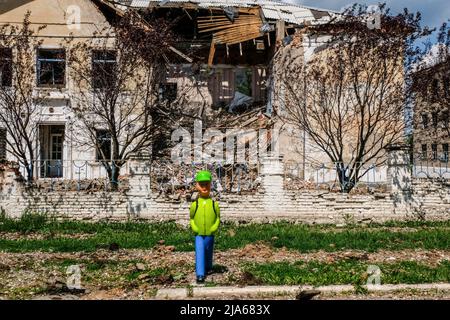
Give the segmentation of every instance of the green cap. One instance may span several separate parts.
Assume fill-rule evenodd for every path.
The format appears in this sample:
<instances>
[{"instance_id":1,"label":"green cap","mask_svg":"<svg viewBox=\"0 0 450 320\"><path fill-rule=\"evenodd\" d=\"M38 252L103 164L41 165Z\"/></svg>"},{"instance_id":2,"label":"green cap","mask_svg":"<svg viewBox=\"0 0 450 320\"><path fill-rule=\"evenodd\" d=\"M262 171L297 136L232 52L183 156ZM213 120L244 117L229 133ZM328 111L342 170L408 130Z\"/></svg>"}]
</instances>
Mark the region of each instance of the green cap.
<instances>
[{"instance_id":1,"label":"green cap","mask_svg":"<svg viewBox=\"0 0 450 320\"><path fill-rule=\"evenodd\" d=\"M199 182L206 181L210 181L212 180L211 175L212 174L208 171L199 171L196 176L196 181Z\"/></svg>"}]
</instances>

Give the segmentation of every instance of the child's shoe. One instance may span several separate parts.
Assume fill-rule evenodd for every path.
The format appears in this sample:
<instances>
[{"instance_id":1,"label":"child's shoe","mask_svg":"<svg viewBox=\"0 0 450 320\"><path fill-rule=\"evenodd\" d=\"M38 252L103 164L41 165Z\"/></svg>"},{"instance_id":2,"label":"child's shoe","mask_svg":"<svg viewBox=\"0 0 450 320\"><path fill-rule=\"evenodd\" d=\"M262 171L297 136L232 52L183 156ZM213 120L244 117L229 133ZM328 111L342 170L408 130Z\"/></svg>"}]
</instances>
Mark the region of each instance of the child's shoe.
<instances>
[{"instance_id":1,"label":"child's shoe","mask_svg":"<svg viewBox=\"0 0 450 320\"><path fill-rule=\"evenodd\" d=\"M205 279L205 277L201 276L199 276L198 275L197 280L198 285L200 283L204 283Z\"/></svg>"}]
</instances>

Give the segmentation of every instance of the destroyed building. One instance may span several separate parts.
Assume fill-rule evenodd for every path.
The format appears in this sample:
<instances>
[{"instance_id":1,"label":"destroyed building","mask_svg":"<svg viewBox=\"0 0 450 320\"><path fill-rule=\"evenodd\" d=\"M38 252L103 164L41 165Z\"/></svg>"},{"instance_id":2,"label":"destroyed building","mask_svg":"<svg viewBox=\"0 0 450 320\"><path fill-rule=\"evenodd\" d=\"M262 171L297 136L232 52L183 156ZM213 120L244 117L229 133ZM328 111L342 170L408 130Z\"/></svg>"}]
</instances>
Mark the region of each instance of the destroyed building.
<instances>
[{"instance_id":1,"label":"destroyed building","mask_svg":"<svg viewBox=\"0 0 450 320\"><path fill-rule=\"evenodd\" d=\"M420 65L414 76L415 101L413 119L413 147L416 164L425 166L448 167L449 157L449 146L450 140L449 127L450 75L447 61L438 57L431 58L427 57L429 61Z\"/></svg>"},{"instance_id":2,"label":"destroyed building","mask_svg":"<svg viewBox=\"0 0 450 320\"><path fill-rule=\"evenodd\" d=\"M78 148L72 139L78 135L73 124L74 117L70 92L75 89L67 71L66 48L61 46L61 39L75 35L77 41L94 37L113 20L132 10L145 21L164 19L170 23L178 39L165 59L170 68L158 88L159 99L170 102L175 101L184 106L189 117L183 124L192 123L196 119L202 120L205 127L223 129L231 127L267 128L269 132L275 128L282 129L277 144L286 161L292 160L304 163L309 146L305 135L292 128L284 128L278 120L274 111L282 103L274 93L277 80L273 71L276 67L273 58L283 47L295 52L301 64L324 42L316 37L311 37L301 31L309 26L329 23L336 14L330 11L268 0L222 0L166 1L140 0L126 1L86 0L67 1L36 0L32 1L4 1L1 5L0 24L18 23L29 10L31 25L37 28L45 24L46 28L39 33L42 44L34 53L36 64L36 92L45 91L47 95L41 109L42 113L35 125L38 129L35 157L36 168L34 172L35 178L60 178L75 179L81 172L87 178L99 177L105 174L96 148ZM0 128L0 157L13 161L15 156L8 154L5 140L10 138L4 128ZM97 136L103 153L111 154L110 141L111 137L99 130ZM71 28L67 17L79 13L78 28ZM80 168L76 161L89 161L89 168ZM3 60L2 65L4 75L7 67ZM108 63L105 58L99 63ZM1 81L9 81L4 76ZM291 46L296 40L298 45Z\"/></svg>"},{"instance_id":3,"label":"destroyed building","mask_svg":"<svg viewBox=\"0 0 450 320\"><path fill-rule=\"evenodd\" d=\"M230 123L232 127L278 128L280 135L276 142L278 150L285 160L300 163L311 162L305 156L315 151L315 147L308 142L305 134L278 121L274 110L283 109L283 92L277 92L278 85L275 70L279 67L274 59L277 53L289 52L289 56L296 56L295 64L299 65L309 60L317 48L322 47L328 36L313 36L304 31L307 27L330 23L338 14L328 10L295 5L276 1L148 1L120 1L124 5L116 7L122 10L135 10L143 16L162 17L176 22L175 29L180 38L176 47L183 55L173 55L172 68L161 91L168 95L183 96L185 106L196 108L194 113L204 121L204 127L225 128L230 126L227 113L243 115ZM317 163L326 162L324 155L317 152ZM194 85L192 73L199 69L200 75Z\"/></svg>"}]
</instances>

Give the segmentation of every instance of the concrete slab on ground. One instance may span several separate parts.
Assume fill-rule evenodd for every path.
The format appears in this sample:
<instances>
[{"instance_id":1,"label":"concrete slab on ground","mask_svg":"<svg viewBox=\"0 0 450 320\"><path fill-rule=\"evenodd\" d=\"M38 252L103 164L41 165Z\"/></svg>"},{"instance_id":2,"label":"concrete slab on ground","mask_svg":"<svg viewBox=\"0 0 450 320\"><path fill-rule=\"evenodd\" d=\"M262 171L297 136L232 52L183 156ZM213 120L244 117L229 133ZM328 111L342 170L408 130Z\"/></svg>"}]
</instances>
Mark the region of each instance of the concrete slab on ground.
<instances>
[{"instance_id":1,"label":"concrete slab on ground","mask_svg":"<svg viewBox=\"0 0 450 320\"><path fill-rule=\"evenodd\" d=\"M259 286L233 287L206 287L176 288L167 288L158 290L155 299L175 299L198 298L238 297L258 297L283 296L292 295L304 290L317 290L328 293L343 293L347 292L352 293L356 292L356 288L352 285L331 285L327 286ZM375 285L361 286L371 292L392 292L404 290L437 290L450 291L450 283L434 283L430 284L395 284Z\"/></svg>"}]
</instances>

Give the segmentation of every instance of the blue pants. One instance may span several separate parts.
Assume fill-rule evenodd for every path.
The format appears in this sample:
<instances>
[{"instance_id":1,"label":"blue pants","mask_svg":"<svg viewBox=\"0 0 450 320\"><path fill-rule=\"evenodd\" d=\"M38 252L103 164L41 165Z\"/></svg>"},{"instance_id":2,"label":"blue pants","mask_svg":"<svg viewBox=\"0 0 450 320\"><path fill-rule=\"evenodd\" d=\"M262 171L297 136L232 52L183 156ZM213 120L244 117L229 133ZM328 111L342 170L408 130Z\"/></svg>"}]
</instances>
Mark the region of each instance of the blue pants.
<instances>
[{"instance_id":1,"label":"blue pants","mask_svg":"<svg viewBox=\"0 0 450 320\"><path fill-rule=\"evenodd\" d=\"M196 235L195 238L195 245L196 267L196 273L197 277L202 276L203 278L208 271L212 270L213 254L214 240L214 236L206 236Z\"/></svg>"}]
</instances>

